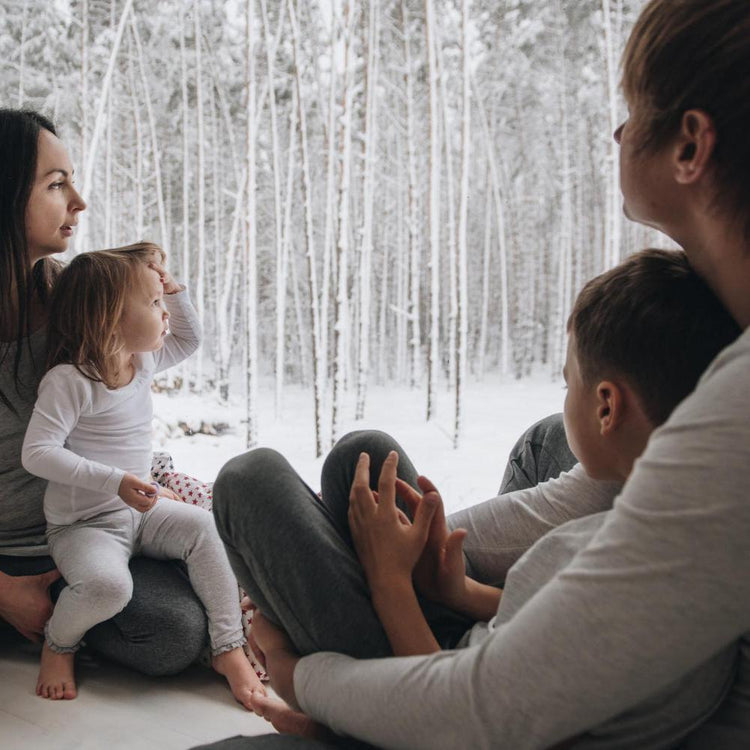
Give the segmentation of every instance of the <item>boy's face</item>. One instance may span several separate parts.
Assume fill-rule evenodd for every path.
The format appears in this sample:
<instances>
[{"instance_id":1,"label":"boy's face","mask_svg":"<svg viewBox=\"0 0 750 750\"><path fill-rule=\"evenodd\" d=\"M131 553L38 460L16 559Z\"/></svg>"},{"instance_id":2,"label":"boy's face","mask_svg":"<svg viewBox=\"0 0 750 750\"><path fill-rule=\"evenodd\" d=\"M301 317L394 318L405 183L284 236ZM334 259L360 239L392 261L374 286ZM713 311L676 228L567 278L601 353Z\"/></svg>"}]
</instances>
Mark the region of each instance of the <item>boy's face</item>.
<instances>
[{"instance_id":1,"label":"boy's face","mask_svg":"<svg viewBox=\"0 0 750 750\"><path fill-rule=\"evenodd\" d=\"M597 415L599 406L597 395L597 388L595 384L585 385L579 365L575 335L571 332L569 336L566 360L563 373L567 388L564 409L564 425L570 449L583 466L589 476L596 479L612 479L612 473L607 456L606 446L600 430L600 423Z\"/></svg>"}]
</instances>

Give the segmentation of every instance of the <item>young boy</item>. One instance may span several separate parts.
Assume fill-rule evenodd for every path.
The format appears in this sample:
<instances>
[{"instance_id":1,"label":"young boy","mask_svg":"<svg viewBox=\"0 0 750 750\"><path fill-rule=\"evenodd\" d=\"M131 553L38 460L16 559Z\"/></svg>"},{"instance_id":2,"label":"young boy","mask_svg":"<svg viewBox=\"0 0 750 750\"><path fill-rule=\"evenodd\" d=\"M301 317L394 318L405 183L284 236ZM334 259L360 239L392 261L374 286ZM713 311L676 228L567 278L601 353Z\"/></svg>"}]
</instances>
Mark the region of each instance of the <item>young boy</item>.
<instances>
[{"instance_id":1,"label":"young boy","mask_svg":"<svg viewBox=\"0 0 750 750\"><path fill-rule=\"evenodd\" d=\"M582 548L582 537L590 538L600 528L613 501L651 435L692 390L714 357L740 334L739 327L689 265L683 252L644 250L589 282L579 294L568 323L569 341L564 374L568 390L563 413L568 444L580 463L564 475L524 492L524 507L530 507L529 492L553 520L547 533L512 566L504 580L478 582L466 574L462 545L466 530L457 528L433 544L432 559L425 565L425 538L428 555L443 507L436 489L424 478L419 478L423 496L394 476L398 456L393 452L384 464L379 501L369 491L369 462L366 454L360 458L349 515L353 538L370 586L373 603L396 655L426 653L441 650L418 604L412 580L423 595L477 621L457 645L481 644L495 628L507 621ZM481 555L482 570L508 570L516 549L505 549L494 540L493 508L497 502L515 503L513 494L486 501L484 514L473 508L470 561ZM381 511L390 500L381 489L392 481L413 512L413 525L400 514L398 526ZM514 537L524 539L524 524L539 523L519 512ZM565 501L577 497L575 522L570 506ZM528 538L538 538L538 530L529 530ZM601 491L605 481L610 491Z\"/></svg>"}]
</instances>

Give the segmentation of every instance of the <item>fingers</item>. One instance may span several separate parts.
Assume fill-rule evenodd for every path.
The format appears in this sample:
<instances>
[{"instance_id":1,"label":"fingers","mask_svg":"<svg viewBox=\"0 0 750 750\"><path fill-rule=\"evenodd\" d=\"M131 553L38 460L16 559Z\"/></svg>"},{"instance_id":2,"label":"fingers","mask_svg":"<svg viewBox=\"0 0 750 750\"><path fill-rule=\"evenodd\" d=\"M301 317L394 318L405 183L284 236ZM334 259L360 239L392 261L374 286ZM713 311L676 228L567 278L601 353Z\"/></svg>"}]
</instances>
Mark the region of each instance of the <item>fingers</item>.
<instances>
[{"instance_id":1,"label":"fingers","mask_svg":"<svg viewBox=\"0 0 750 750\"><path fill-rule=\"evenodd\" d=\"M417 480L418 486L422 489L423 493L431 492L435 492L439 494L437 489L430 479L424 476L419 476Z\"/></svg>"},{"instance_id":2,"label":"fingers","mask_svg":"<svg viewBox=\"0 0 750 750\"><path fill-rule=\"evenodd\" d=\"M426 541L432 520L438 505L439 498L432 494L426 494L422 499L415 513L413 525L419 539Z\"/></svg>"},{"instance_id":3,"label":"fingers","mask_svg":"<svg viewBox=\"0 0 750 750\"><path fill-rule=\"evenodd\" d=\"M451 562L459 560L463 553L463 542L469 532L465 529L455 529L447 538L445 546L445 556L447 564L450 566Z\"/></svg>"},{"instance_id":4,"label":"fingers","mask_svg":"<svg viewBox=\"0 0 750 750\"><path fill-rule=\"evenodd\" d=\"M404 480L397 478L396 481L396 490L399 497L403 500L407 507L412 518L415 516L417 508L421 500L422 495Z\"/></svg>"},{"instance_id":5,"label":"fingers","mask_svg":"<svg viewBox=\"0 0 750 750\"><path fill-rule=\"evenodd\" d=\"M396 483L398 462L398 453L395 451L390 451L383 463L378 481L378 494L381 506L395 508Z\"/></svg>"},{"instance_id":6,"label":"fingers","mask_svg":"<svg viewBox=\"0 0 750 750\"><path fill-rule=\"evenodd\" d=\"M376 502L370 487L370 458L368 454L363 452L360 455L355 468L355 472L350 494L350 505L349 512L354 519L359 519L370 514L376 506Z\"/></svg>"}]
</instances>

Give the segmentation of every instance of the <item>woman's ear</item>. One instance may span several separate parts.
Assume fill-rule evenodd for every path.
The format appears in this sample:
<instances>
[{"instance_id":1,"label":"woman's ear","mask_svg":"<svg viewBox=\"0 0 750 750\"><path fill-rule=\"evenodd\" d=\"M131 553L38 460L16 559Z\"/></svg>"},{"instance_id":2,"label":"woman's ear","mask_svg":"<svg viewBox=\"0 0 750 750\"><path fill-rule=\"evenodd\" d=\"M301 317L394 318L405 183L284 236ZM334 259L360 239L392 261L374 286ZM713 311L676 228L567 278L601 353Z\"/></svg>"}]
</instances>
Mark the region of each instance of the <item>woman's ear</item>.
<instances>
[{"instance_id":1,"label":"woman's ear","mask_svg":"<svg viewBox=\"0 0 750 750\"><path fill-rule=\"evenodd\" d=\"M614 381L602 381L597 386L597 417L601 435L605 437L615 431L620 425L624 419L626 395L623 388Z\"/></svg>"},{"instance_id":2,"label":"woman's ear","mask_svg":"<svg viewBox=\"0 0 750 750\"><path fill-rule=\"evenodd\" d=\"M716 131L711 116L701 110L688 110L683 115L680 128L674 148L674 157L673 161L675 177L678 183L686 185L694 184L707 172L716 144Z\"/></svg>"}]
</instances>

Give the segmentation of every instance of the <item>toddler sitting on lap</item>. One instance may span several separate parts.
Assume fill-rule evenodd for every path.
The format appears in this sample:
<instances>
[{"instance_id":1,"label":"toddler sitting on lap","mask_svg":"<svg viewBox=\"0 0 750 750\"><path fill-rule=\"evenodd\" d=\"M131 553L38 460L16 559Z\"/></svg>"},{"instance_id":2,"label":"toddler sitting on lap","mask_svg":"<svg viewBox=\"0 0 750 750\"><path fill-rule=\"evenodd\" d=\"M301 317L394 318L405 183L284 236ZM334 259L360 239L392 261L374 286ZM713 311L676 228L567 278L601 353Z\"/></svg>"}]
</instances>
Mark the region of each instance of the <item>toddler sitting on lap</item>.
<instances>
[{"instance_id":1,"label":"toddler sitting on lap","mask_svg":"<svg viewBox=\"0 0 750 750\"><path fill-rule=\"evenodd\" d=\"M197 318L186 293L161 266L165 256L156 245L141 243L116 250L80 254L63 270L51 304L47 373L39 385L38 398L23 445L22 462L27 471L49 480L44 500L48 541L52 557L67 583L46 626L37 694L50 699L75 699L74 656L85 633L93 626L114 616L126 606L133 592L128 560L135 555L184 561L192 585L207 610L213 667L227 678L235 698L249 709L252 692L265 692L242 648L245 643L236 583L210 514L197 507L160 496L159 486L150 482L152 405L150 391L153 374L182 361L197 348L199 337Z\"/></svg>"}]
</instances>

